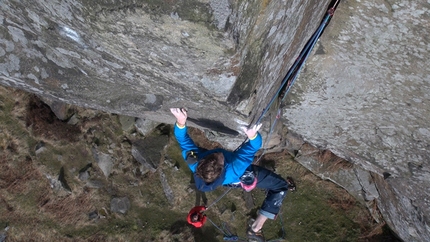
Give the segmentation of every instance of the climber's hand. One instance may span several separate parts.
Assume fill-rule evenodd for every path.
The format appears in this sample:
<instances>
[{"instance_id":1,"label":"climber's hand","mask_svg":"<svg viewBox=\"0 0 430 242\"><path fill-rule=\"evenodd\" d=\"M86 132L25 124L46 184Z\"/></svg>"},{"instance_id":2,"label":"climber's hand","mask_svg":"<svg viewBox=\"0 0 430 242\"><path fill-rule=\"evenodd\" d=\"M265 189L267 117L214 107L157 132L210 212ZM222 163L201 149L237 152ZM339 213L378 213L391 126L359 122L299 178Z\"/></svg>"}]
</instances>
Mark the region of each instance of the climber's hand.
<instances>
[{"instance_id":1,"label":"climber's hand","mask_svg":"<svg viewBox=\"0 0 430 242\"><path fill-rule=\"evenodd\" d=\"M262 125L261 123L257 125L255 125L251 128L248 129L247 127L243 127L243 130L249 139L251 139L251 140L255 138L259 129L260 129Z\"/></svg>"},{"instance_id":2,"label":"climber's hand","mask_svg":"<svg viewBox=\"0 0 430 242\"><path fill-rule=\"evenodd\" d=\"M176 117L176 121L178 125L183 126L185 126L187 118L187 110L184 108L171 108L170 110L175 117Z\"/></svg>"}]
</instances>

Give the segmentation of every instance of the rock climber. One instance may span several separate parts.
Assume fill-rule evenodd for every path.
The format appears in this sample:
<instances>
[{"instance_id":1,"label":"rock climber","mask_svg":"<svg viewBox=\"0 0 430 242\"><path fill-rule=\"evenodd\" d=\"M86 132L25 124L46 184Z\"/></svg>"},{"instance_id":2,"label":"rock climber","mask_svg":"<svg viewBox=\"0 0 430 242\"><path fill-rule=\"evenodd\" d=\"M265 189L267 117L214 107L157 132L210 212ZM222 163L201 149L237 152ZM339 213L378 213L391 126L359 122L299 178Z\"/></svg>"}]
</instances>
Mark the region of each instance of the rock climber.
<instances>
[{"instance_id":1,"label":"rock climber","mask_svg":"<svg viewBox=\"0 0 430 242\"><path fill-rule=\"evenodd\" d=\"M271 171L259 166L252 164L255 155L262 145L262 137L258 131L261 125L255 125L251 128L243 128L249 140L242 145L239 149L233 152L221 148L210 150L206 150L196 146L188 134L186 125L187 117L187 110L184 108L171 108L170 110L176 118L176 122L174 128L174 134L181 148L183 157L192 171L197 189L204 192L215 190L219 186L224 186L242 188L247 191L251 191L255 187L268 190L267 195L262 205L256 218L247 230L247 234L248 238L256 241L265 241L262 232L262 228L267 219L275 219L278 213L289 188L289 183L280 176Z\"/></svg>"}]
</instances>

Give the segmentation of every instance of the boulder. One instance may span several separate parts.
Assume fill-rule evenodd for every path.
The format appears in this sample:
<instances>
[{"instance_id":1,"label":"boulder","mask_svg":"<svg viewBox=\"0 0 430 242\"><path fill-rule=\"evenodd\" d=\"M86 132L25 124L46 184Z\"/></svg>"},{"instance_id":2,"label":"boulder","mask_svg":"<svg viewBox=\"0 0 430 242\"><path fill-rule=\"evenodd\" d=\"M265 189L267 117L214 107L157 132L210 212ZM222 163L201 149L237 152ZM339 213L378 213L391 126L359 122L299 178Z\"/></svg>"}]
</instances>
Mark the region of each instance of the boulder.
<instances>
[{"instance_id":1,"label":"boulder","mask_svg":"<svg viewBox=\"0 0 430 242\"><path fill-rule=\"evenodd\" d=\"M88 163L86 166L79 170L78 176L79 180L83 181L87 181L90 177L90 168L92 168L92 163Z\"/></svg>"},{"instance_id":2,"label":"boulder","mask_svg":"<svg viewBox=\"0 0 430 242\"><path fill-rule=\"evenodd\" d=\"M95 149L93 149L93 155L95 158L96 163L101 170L107 179L111 173L113 169L114 163L113 157L109 154L107 154L100 152Z\"/></svg>"},{"instance_id":3,"label":"boulder","mask_svg":"<svg viewBox=\"0 0 430 242\"><path fill-rule=\"evenodd\" d=\"M111 200L110 207L111 212L115 213L126 214L129 209L130 209L131 205L130 200L126 197L116 197Z\"/></svg>"},{"instance_id":4,"label":"boulder","mask_svg":"<svg viewBox=\"0 0 430 242\"><path fill-rule=\"evenodd\" d=\"M167 199L169 203L169 204L174 205L175 197L173 192L166 178L166 176L163 171L160 170L159 172L160 176L160 181L162 185L163 190Z\"/></svg>"},{"instance_id":5,"label":"boulder","mask_svg":"<svg viewBox=\"0 0 430 242\"><path fill-rule=\"evenodd\" d=\"M167 144L168 142L168 137L165 135L158 136L151 136L144 139L140 139L133 141L132 148L131 152L134 158L147 169L153 173L157 170L158 167L164 156L162 156L162 152Z\"/></svg>"},{"instance_id":6,"label":"boulder","mask_svg":"<svg viewBox=\"0 0 430 242\"><path fill-rule=\"evenodd\" d=\"M137 118L134 125L139 132L140 133L144 136L146 136L157 127L160 123L150 120L142 118Z\"/></svg>"},{"instance_id":7,"label":"boulder","mask_svg":"<svg viewBox=\"0 0 430 242\"><path fill-rule=\"evenodd\" d=\"M106 187L105 182L101 180L95 179L89 179L88 181L87 179L86 185L87 187L92 188L98 189Z\"/></svg>"},{"instance_id":8,"label":"boulder","mask_svg":"<svg viewBox=\"0 0 430 242\"><path fill-rule=\"evenodd\" d=\"M119 115L119 120L121 124L122 128L123 131L127 132L131 130L134 126L136 118L134 117L127 116L123 115Z\"/></svg>"},{"instance_id":9,"label":"boulder","mask_svg":"<svg viewBox=\"0 0 430 242\"><path fill-rule=\"evenodd\" d=\"M40 141L36 144L35 149L35 154L38 155L47 150L47 149L44 142L42 141Z\"/></svg>"},{"instance_id":10,"label":"boulder","mask_svg":"<svg viewBox=\"0 0 430 242\"><path fill-rule=\"evenodd\" d=\"M54 99L47 98L43 96L40 96L41 100L50 107L51 110L55 115L58 119L63 121L67 120L74 114L74 110L70 107L72 106L64 102L58 101Z\"/></svg>"}]
</instances>

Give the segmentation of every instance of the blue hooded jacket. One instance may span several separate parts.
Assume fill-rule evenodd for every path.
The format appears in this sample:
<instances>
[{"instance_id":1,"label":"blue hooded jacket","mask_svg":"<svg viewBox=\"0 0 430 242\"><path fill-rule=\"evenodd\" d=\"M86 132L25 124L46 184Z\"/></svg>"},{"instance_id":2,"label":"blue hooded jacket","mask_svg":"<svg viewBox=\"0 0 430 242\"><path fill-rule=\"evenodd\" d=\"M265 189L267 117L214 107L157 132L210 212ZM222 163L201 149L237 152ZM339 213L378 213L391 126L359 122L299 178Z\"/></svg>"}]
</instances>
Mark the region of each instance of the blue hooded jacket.
<instances>
[{"instance_id":1,"label":"blue hooded jacket","mask_svg":"<svg viewBox=\"0 0 430 242\"><path fill-rule=\"evenodd\" d=\"M233 152L222 149L206 150L208 151L198 152L197 157L197 161L204 157L212 153L218 152L222 152L225 158L224 165L224 174L221 175L221 179L223 176L223 181L214 182L216 186L221 185L226 185L234 183L238 183L240 178L248 167L252 164L254 157L256 153L260 148L262 144L262 139L261 134L257 133L256 137L250 140L245 143L237 150ZM187 127L180 128L175 124L174 130L174 134L177 140L182 151L182 155L185 160L187 159L187 153L191 151L195 151L202 150L196 146L194 142L189 136L187 132ZM198 162L189 165L190 170L195 174L197 168ZM217 187L212 187L210 188L204 190L209 191L214 189ZM196 180L196 185L199 190L198 182Z\"/></svg>"}]
</instances>

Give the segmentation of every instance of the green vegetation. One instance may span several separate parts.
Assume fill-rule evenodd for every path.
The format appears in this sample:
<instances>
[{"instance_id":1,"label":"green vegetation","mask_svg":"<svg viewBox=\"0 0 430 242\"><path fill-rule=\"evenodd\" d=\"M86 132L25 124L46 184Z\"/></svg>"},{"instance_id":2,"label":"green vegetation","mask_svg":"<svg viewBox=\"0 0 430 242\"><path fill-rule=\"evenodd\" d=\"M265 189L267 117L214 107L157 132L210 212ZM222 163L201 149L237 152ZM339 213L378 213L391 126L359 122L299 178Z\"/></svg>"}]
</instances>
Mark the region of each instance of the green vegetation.
<instances>
[{"instance_id":1,"label":"green vegetation","mask_svg":"<svg viewBox=\"0 0 430 242\"><path fill-rule=\"evenodd\" d=\"M159 150L162 154L157 173L138 173L140 164L132 158L130 140L144 137L136 133L132 134L121 131L117 116L76 108L81 121L70 130L76 130L75 137L56 131L68 127L66 122L47 122L40 118L27 116L39 114L28 111L29 94L0 87L0 186L0 230L9 225L7 234L10 241L27 241L31 238L36 241L222 241L223 235L218 228L226 228L243 239L250 219L255 216L264 198L265 192L257 189L251 192L254 205L248 209L241 189L234 189L208 210L206 214L217 227L208 221L202 229L193 228L185 221L189 210L196 205L201 205L206 199L209 206L227 189L220 188L213 192L204 194L195 192L192 188L190 171L183 161L179 148L172 134L172 126L159 127L153 135L169 135L168 146ZM318 179L285 153L267 155L261 159L261 164L271 168L283 176L292 176L296 182L298 191L289 193L283 205L282 212L276 221L267 221L263 229L266 239L279 239L285 233L285 241L364 241L376 226L366 209L344 190L332 183ZM95 162L91 151L94 147L113 156L114 164L113 173L106 178ZM129 197L131 207L126 214L116 214L109 211L112 197ZM65 178L72 191L53 190L47 177L56 178L63 167ZM90 163L90 180L99 181L102 186L95 188L78 178L79 171ZM174 195L173 202L167 199L160 181L160 172L163 172ZM192 135L209 148L219 145L206 140L200 131L191 129ZM40 141L44 141L46 150L36 155L35 146ZM92 212L98 213L98 218L89 218ZM44 117L51 117L46 112Z\"/></svg>"}]
</instances>

